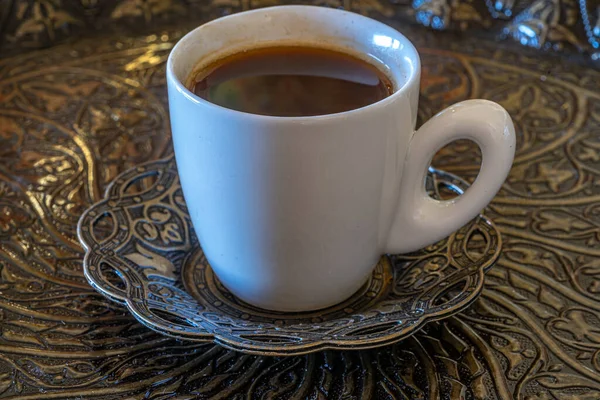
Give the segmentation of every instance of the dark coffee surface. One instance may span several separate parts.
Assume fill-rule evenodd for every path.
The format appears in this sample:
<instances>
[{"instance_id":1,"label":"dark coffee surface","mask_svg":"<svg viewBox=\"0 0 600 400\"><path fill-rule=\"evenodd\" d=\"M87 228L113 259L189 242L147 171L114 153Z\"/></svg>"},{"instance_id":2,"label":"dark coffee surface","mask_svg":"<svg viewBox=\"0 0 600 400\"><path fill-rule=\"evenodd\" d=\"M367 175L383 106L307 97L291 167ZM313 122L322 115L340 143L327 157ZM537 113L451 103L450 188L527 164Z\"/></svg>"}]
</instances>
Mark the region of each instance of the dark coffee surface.
<instances>
[{"instance_id":1,"label":"dark coffee surface","mask_svg":"<svg viewBox=\"0 0 600 400\"><path fill-rule=\"evenodd\" d=\"M208 66L196 69L190 87L197 95L215 104L239 111L255 114L277 116L308 116L323 115L344 112L363 107L381 100L393 93L393 87L388 77L376 66L351 55L337 51L312 47L296 46L282 46L253 49L227 56Z\"/></svg>"}]
</instances>

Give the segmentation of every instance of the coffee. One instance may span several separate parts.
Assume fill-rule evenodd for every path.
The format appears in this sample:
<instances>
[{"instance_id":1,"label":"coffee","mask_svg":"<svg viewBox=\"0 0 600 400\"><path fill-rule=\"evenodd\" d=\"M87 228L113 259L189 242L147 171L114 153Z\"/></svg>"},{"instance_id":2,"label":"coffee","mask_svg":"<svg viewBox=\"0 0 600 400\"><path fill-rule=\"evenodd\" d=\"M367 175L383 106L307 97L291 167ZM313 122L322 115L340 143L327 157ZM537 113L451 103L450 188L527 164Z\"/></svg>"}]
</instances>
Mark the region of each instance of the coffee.
<instances>
[{"instance_id":1,"label":"coffee","mask_svg":"<svg viewBox=\"0 0 600 400\"><path fill-rule=\"evenodd\" d=\"M304 46L279 46L246 50L224 57L213 63L205 66L197 66L188 81L188 88L201 98L223 107L243 112L263 115L291 117L324 115L348 111L366 106L384 99L393 93L393 85L389 78L382 72L382 68L349 54L339 51L321 48Z\"/></svg>"}]
</instances>

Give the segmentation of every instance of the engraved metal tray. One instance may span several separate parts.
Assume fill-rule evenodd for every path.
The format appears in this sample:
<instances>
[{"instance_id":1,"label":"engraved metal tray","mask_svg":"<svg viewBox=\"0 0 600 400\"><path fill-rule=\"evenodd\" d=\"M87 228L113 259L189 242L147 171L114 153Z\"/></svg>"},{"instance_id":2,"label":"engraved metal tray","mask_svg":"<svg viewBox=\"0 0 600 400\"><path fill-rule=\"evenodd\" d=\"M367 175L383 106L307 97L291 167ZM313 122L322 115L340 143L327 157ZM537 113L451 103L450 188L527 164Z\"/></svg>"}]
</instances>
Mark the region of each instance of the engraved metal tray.
<instances>
[{"instance_id":1,"label":"engraved metal tray","mask_svg":"<svg viewBox=\"0 0 600 400\"><path fill-rule=\"evenodd\" d=\"M212 342L247 353L267 355L297 355L325 349L365 349L397 342L413 334L428 322L448 317L466 308L480 295L486 273L500 254L501 238L493 223L481 215L446 239L413 254L382 257L367 283L349 299L333 307L318 311L301 313L281 313L256 308L237 299L221 284L212 271L193 232L180 186L174 159L170 157L141 165L118 176L107 189L105 199L85 211L78 223L78 236L86 251L84 262L85 276L93 287L108 298L123 304L141 323L158 332L180 339L202 342ZM431 195L440 198L449 193L460 194L468 185L456 176L431 168L426 184Z\"/></svg>"}]
</instances>

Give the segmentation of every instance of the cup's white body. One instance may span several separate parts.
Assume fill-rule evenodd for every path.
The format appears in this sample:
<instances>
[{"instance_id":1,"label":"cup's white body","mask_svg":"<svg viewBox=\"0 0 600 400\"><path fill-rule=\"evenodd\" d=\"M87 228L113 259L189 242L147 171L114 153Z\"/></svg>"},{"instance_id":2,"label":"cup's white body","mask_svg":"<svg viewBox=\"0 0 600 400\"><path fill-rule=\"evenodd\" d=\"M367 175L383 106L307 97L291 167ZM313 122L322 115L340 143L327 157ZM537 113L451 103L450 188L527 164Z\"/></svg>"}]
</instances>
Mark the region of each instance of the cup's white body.
<instances>
[{"instance_id":1,"label":"cup's white body","mask_svg":"<svg viewBox=\"0 0 600 400\"><path fill-rule=\"evenodd\" d=\"M389 235L398 213L404 165L416 122L420 70L418 54L410 42L395 30L378 22L352 13L317 7L288 6L257 10L217 20L196 29L183 38L170 55L167 71L172 132L180 179L195 231L208 260L221 282L239 298L258 307L288 311L316 309L332 305L350 296L365 282L381 255L389 249ZM199 98L186 89L184 83L199 61L208 62L241 49L263 46L273 43L303 43L348 50L376 58L390 69L388 73L399 87L395 94L373 105L345 113L313 117L283 118L253 115L222 108ZM406 232L394 227L396 237L405 235L416 249L440 238L411 230L409 223Z\"/></svg>"}]
</instances>

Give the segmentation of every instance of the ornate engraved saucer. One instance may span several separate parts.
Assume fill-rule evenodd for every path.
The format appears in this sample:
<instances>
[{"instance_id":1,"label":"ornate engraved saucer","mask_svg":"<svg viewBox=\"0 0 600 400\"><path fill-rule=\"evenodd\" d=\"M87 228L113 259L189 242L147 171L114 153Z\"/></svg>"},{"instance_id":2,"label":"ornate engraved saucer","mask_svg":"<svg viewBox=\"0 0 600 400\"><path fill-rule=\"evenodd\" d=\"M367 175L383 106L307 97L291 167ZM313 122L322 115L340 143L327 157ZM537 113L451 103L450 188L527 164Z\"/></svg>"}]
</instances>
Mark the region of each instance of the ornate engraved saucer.
<instances>
[{"instance_id":1,"label":"ornate engraved saucer","mask_svg":"<svg viewBox=\"0 0 600 400\"><path fill-rule=\"evenodd\" d=\"M85 276L93 287L105 296L124 305L143 324L160 333L184 340L218 343L228 348L248 353L266 355L297 355L324 349L364 349L397 342L413 334L428 322L448 317L464 309L476 299L482 290L485 271L491 267L500 253L502 239L491 221L481 215L446 239L413 254L382 257L368 282L353 296L337 306L313 312L299 313L282 313L258 309L237 299L222 286L212 271L193 232L178 179L174 157L141 165L122 174L108 187L104 200L94 205L83 214L78 225L78 236L86 251L84 266ZM440 198L449 193L461 193L468 185L458 177L431 168L426 184L431 195Z\"/></svg>"}]
</instances>

